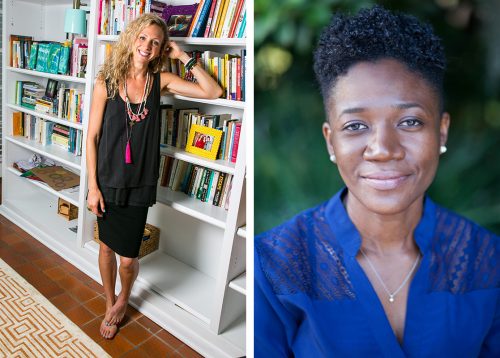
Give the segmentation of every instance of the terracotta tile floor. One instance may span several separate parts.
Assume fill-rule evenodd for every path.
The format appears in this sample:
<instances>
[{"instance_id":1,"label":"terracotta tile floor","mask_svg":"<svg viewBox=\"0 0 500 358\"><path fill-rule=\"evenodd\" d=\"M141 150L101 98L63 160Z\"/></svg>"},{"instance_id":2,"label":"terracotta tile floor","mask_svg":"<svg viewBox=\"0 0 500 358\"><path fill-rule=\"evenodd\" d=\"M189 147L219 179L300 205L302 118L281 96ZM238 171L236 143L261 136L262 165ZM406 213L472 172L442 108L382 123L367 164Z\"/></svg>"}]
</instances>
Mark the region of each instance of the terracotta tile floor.
<instances>
[{"instance_id":1,"label":"terracotta tile floor","mask_svg":"<svg viewBox=\"0 0 500 358\"><path fill-rule=\"evenodd\" d=\"M0 257L27 280L113 357L202 357L199 354L129 305L123 324L113 340L104 340L99 333L99 327L105 311L105 303L102 286L54 253L21 229L0 215Z\"/></svg>"}]
</instances>

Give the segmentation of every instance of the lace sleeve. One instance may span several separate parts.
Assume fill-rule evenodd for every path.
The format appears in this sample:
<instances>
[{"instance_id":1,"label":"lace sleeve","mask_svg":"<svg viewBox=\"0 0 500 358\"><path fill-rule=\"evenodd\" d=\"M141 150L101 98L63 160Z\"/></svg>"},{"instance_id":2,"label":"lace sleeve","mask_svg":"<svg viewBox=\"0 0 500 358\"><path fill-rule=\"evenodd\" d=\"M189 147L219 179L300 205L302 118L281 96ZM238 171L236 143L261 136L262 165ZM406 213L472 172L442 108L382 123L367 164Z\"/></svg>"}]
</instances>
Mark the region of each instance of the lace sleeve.
<instances>
[{"instance_id":1,"label":"lace sleeve","mask_svg":"<svg viewBox=\"0 0 500 358\"><path fill-rule=\"evenodd\" d=\"M432 291L446 291L455 294L463 294L475 290L500 288L500 238L466 219L444 209L439 209L438 218L431 253L430 282Z\"/></svg>"},{"instance_id":2,"label":"lace sleeve","mask_svg":"<svg viewBox=\"0 0 500 358\"><path fill-rule=\"evenodd\" d=\"M260 258L261 269L275 293L279 295L284 295L302 293L313 299L326 300L355 299L355 294L344 263L344 255L338 244L332 231L325 219L325 205L318 207L305 212L279 227L272 230L255 241L256 251Z\"/></svg>"}]
</instances>

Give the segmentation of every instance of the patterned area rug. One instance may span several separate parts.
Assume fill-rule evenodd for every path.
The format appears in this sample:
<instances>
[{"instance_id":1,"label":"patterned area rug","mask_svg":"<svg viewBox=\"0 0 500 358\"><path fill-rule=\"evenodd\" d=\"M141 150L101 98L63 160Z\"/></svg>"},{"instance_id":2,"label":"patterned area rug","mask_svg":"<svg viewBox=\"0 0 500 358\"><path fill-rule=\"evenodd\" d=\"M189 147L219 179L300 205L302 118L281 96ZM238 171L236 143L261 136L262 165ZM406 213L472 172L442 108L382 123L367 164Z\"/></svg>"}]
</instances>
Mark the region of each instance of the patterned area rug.
<instances>
[{"instance_id":1,"label":"patterned area rug","mask_svg":"<svg viewBox=\"0 0 500 358\"><path fill-rule=\"evenodd\" d=\"M110 357L102 348L93 341L78 327L71 321L40 293L0 258L0 357Z\"/></svg>"}]
</instances>

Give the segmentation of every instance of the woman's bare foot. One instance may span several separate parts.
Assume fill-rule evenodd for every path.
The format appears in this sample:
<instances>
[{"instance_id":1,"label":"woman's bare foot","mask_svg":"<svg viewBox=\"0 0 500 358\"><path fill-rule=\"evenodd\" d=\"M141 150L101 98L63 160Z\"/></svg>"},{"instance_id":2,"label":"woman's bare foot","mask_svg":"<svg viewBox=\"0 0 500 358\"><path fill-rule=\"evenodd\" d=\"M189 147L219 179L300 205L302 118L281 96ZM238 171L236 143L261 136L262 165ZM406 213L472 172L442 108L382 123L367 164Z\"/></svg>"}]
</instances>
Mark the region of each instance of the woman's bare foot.
<instances>
[{"instance_id":1,"label":"woman's bare foot","mask_svg":"<svg viewBox=\"0 0 500 358\"><path fill-rule=\"evenodd\" d=\"M120 323L122 320L125 314L128 303L129 302L119 297L118 298L115 303L111 308L106 314L105 318L107 322L111 325L115 325Z\"/></svg>"},{"instance_id":2,"label":"woman's bare foot","mask_svg":"<svg viewBox=\"0 0 500 358\"><path fill-rule=\"evenodd\" d=\"M104 318L101 324L100 329L101 336L105 338L106 339L113 339L116 334L118 330L118 326L115 324L112 325L107 322Z\"/></svg>"}]
</instances>

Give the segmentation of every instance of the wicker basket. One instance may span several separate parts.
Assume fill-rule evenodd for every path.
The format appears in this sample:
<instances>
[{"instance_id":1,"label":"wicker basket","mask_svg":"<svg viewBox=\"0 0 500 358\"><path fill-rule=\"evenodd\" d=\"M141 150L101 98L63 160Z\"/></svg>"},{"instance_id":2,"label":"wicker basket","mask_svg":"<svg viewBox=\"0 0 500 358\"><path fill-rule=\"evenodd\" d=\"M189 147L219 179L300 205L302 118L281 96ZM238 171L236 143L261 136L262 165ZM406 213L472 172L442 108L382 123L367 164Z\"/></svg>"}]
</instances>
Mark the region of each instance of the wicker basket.
<instances>
[{"instance_id":1,"label":"wicker basket","mask_svg":"<svg viewBox=\"0 0 500 358\"><path fill-rule=\"evenodd\" d=\"M144 235L142 240L138 257L141 258L155 251L159 248L159 228L149 224L146 224L144 231ZM100 242L97 221L94 224L94 240L98 243Z\"/></svg>"}]
</instances>

